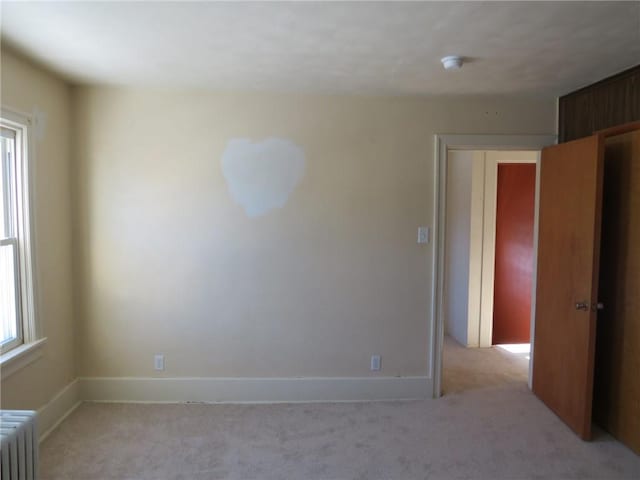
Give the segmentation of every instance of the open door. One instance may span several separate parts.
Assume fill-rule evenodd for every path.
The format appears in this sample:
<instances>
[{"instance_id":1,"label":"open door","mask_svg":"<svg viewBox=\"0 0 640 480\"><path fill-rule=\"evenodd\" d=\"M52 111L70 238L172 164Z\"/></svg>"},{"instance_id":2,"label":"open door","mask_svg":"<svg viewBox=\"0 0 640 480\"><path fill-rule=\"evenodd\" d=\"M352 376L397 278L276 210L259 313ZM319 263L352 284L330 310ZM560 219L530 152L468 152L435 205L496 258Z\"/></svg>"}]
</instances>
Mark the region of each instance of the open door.
<instances>
[{"instance_id":1,"label":"open door","mask_svg":"<svg viewBox=\"0 0 640 480\"><path fill-rule=\"evenodd\" d=\"M541 156L537 282L532 386L534 393L572 429L583 439L590 439L591 433L594 363L597 306L604 155L604 141L599 135L545 148Z\"/></svg>"}]
</instances>

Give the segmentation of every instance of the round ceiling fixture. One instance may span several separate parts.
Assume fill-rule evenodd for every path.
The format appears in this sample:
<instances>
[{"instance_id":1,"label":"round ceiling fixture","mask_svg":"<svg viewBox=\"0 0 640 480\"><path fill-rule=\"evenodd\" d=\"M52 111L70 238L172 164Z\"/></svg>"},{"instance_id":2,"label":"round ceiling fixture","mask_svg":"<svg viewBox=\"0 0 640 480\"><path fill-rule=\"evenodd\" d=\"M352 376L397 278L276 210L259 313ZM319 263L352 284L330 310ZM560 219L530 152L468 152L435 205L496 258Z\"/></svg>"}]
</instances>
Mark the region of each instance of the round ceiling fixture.
<instances>
[{"instance_id":1,"label":"round ceiling fixture","mask_svg":"<svg viewBox=\"0 0 640 480\"><path fill-rule=\"evenodd\" d=\"M450 56L446 56L441 59L443 65L446 70L456 70L461 68L463 63L463 58L459 56L454 55Z\"/></svg>"}]
</instances>

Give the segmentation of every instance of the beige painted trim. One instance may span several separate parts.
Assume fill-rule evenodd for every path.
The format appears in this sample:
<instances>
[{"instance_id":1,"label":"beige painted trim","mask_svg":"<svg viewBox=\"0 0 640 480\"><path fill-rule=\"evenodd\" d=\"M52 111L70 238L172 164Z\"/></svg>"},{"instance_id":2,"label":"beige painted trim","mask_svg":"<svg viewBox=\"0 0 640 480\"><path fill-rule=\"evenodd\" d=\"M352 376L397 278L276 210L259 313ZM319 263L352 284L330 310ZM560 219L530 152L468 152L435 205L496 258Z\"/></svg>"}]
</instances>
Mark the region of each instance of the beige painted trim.
<instances>
[{"instance_id":1,"label":"beige painted trim","mask_svg":"<svg viewBox=\"0 0 640 480\"><path fill-rule=\"evenodd\" d=\"M15 348L0 356L0 379L4 380L25 367L34 362L42 357L42 350L48 339L45 337L30 343L23 344Z\"/></svg>"},{"instance_id":2,"label":"beige painted trim","mask_svg":"<svg viewBox=\"0 0 640 480\"><path fill-rule=\"evenodd\" d=\"M531 341L530 360L530 364L528 380L528 386L532 390L533 367L534 361L534 351L533 346L535 334L536 303L537 283L538 248L539 217L540 197L541 159L542 151L537 153L536 165L537 163L536 174L535 201L533 240L534 249L533 254L533 276L531 297L532 301L531 310L531 324L530 337Z\"/></svg>"},{"instance_id":3,"label":"beige painted trim","mask_svg":"<svg viewBox=\"0 0 640 480\"><path fill-rule=\"evenodd\" d=\"M433 239L434 267L432 271L431 307L431 320L428 324L429 330L429 377L432 381L433 390L432 394L435 399L441 396L442 373L442 359L444 336L443 292L444 282L445 240L446 188L446 162L448 150L455 149L482 150L530 150L539 151L545 147L556 143L557 135L446 135L436 134L434 140L434 195L435 199L433 214L436 226ZM537 224L534 228L534 258L537 258ZM534 330L535 312L532 312L532 333ZM533 362L533 356L531 358L529 375L531 379ZM532 304L535 305L535 295L532 295ZM538 206L536 202L536 216Z\"/></svg>"},{"instance_id":4,"label":"beige painted trim","mask_svg":"<svg viewBox=\"0 0 640 480\"><path fill-rule=\"evenodd\" d=\"M483 208L485 173L485 151L473 151L470 220L469 269L468 300L467 335L467 347L479 347L481 320L482 266L483 244Z\"/></svg>"},{"instance_id":5,"label":"beige painted trim","mask_svg":"<svg viewBox=\"0 0 640 480\"><path fill-rule=\"evenodd\" d=\"M37 236L36 226L37 213L35 197L38 158L36 152L33 128L36 122L33 116L2 104L0 108L0 115L3 124L16 132L16 165L18 178L17 191L18 228L20 273L21 301L23 340L27 345L45 337L39 315L40 303L39 299L37 257L34 243Z\"/></svg>"},{"instance_id":6,"label":"beige painted trim","mask_svg":"<svg viewBox=\"0 0 640 480\"><path fill-rule=\"evenodd\" d=\"M81 404L79 379L76 379L61 390L46 404L38 409L37 423L40 443L66 418Z\"/></svg>"},{"instance_id":7,"label":"beige painted trim","mask_svg":"<svg viewBox=\"0 0 640 480\"><path fill-rule=\"evenodd\" d=\"M83 402L164 403L292 403L348 402L425 399L431 397L433 387L428 377L353 377L331 378L169 378L126 377L86 377L76 379L61 390L46 404L39 409L37 418L40 443Z\"/></svg>"},{"instance_id":8,"label":"beige painted trim","mask_svg":"<svg viewBox=\"0 0 640 480\"><path fill-rule=\"evenodd\" d=\"M167 402L171 403L188 402L219 403L269 403L330 402L421 399L430 398L433 386L427 377L362 377L328 378L192 378L185 377L171 378L123 377L79 378L81 398L86 401L105 402L148 402L152 403Z\"/></svg>"}]
</instances>

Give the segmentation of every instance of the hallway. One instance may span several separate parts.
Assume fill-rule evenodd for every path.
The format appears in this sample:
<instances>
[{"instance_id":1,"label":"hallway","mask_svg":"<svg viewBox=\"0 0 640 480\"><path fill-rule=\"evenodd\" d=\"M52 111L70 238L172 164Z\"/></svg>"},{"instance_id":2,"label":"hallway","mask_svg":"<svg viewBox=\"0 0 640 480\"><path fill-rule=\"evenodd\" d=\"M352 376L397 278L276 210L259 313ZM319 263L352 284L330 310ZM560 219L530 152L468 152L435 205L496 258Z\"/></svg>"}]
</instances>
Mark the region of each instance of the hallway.
<instances>
[{"instance_id":1,"label":"hallway","mask_svg":"<svg viewBox=\"0 0 640 480\"><path fill-rule=\"evenodd\" d=\"M511 353L499 347L485 348L465 348L449 336L445 336L444 342L442 391L444 395L489 387L507 386L514 384L526 384L528 379L529 359L529 354Z\"/></svg>"}]
</instances>

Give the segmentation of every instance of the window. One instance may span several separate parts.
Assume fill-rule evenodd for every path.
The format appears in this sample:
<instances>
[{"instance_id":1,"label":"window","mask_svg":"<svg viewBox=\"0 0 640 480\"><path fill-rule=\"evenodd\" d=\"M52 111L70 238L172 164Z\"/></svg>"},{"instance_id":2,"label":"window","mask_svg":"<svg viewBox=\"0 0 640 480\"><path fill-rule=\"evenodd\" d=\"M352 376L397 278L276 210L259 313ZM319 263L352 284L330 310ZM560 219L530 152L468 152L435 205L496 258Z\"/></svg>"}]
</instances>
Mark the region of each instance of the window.
<instances>
[{"instance_id":1,"label":"window","mask_svg":"<svg viewBox=\"0 0 640 480\"><path fill-rule=\"evenodd\" d=\"M0 255L0 358L5 359L8 352L23 350L38 339L36 329L32 259L30 245L29 176L27 149L28 119L21 123L4 118L5 111L0 121Z\"/></svg>"}]
</instances>

